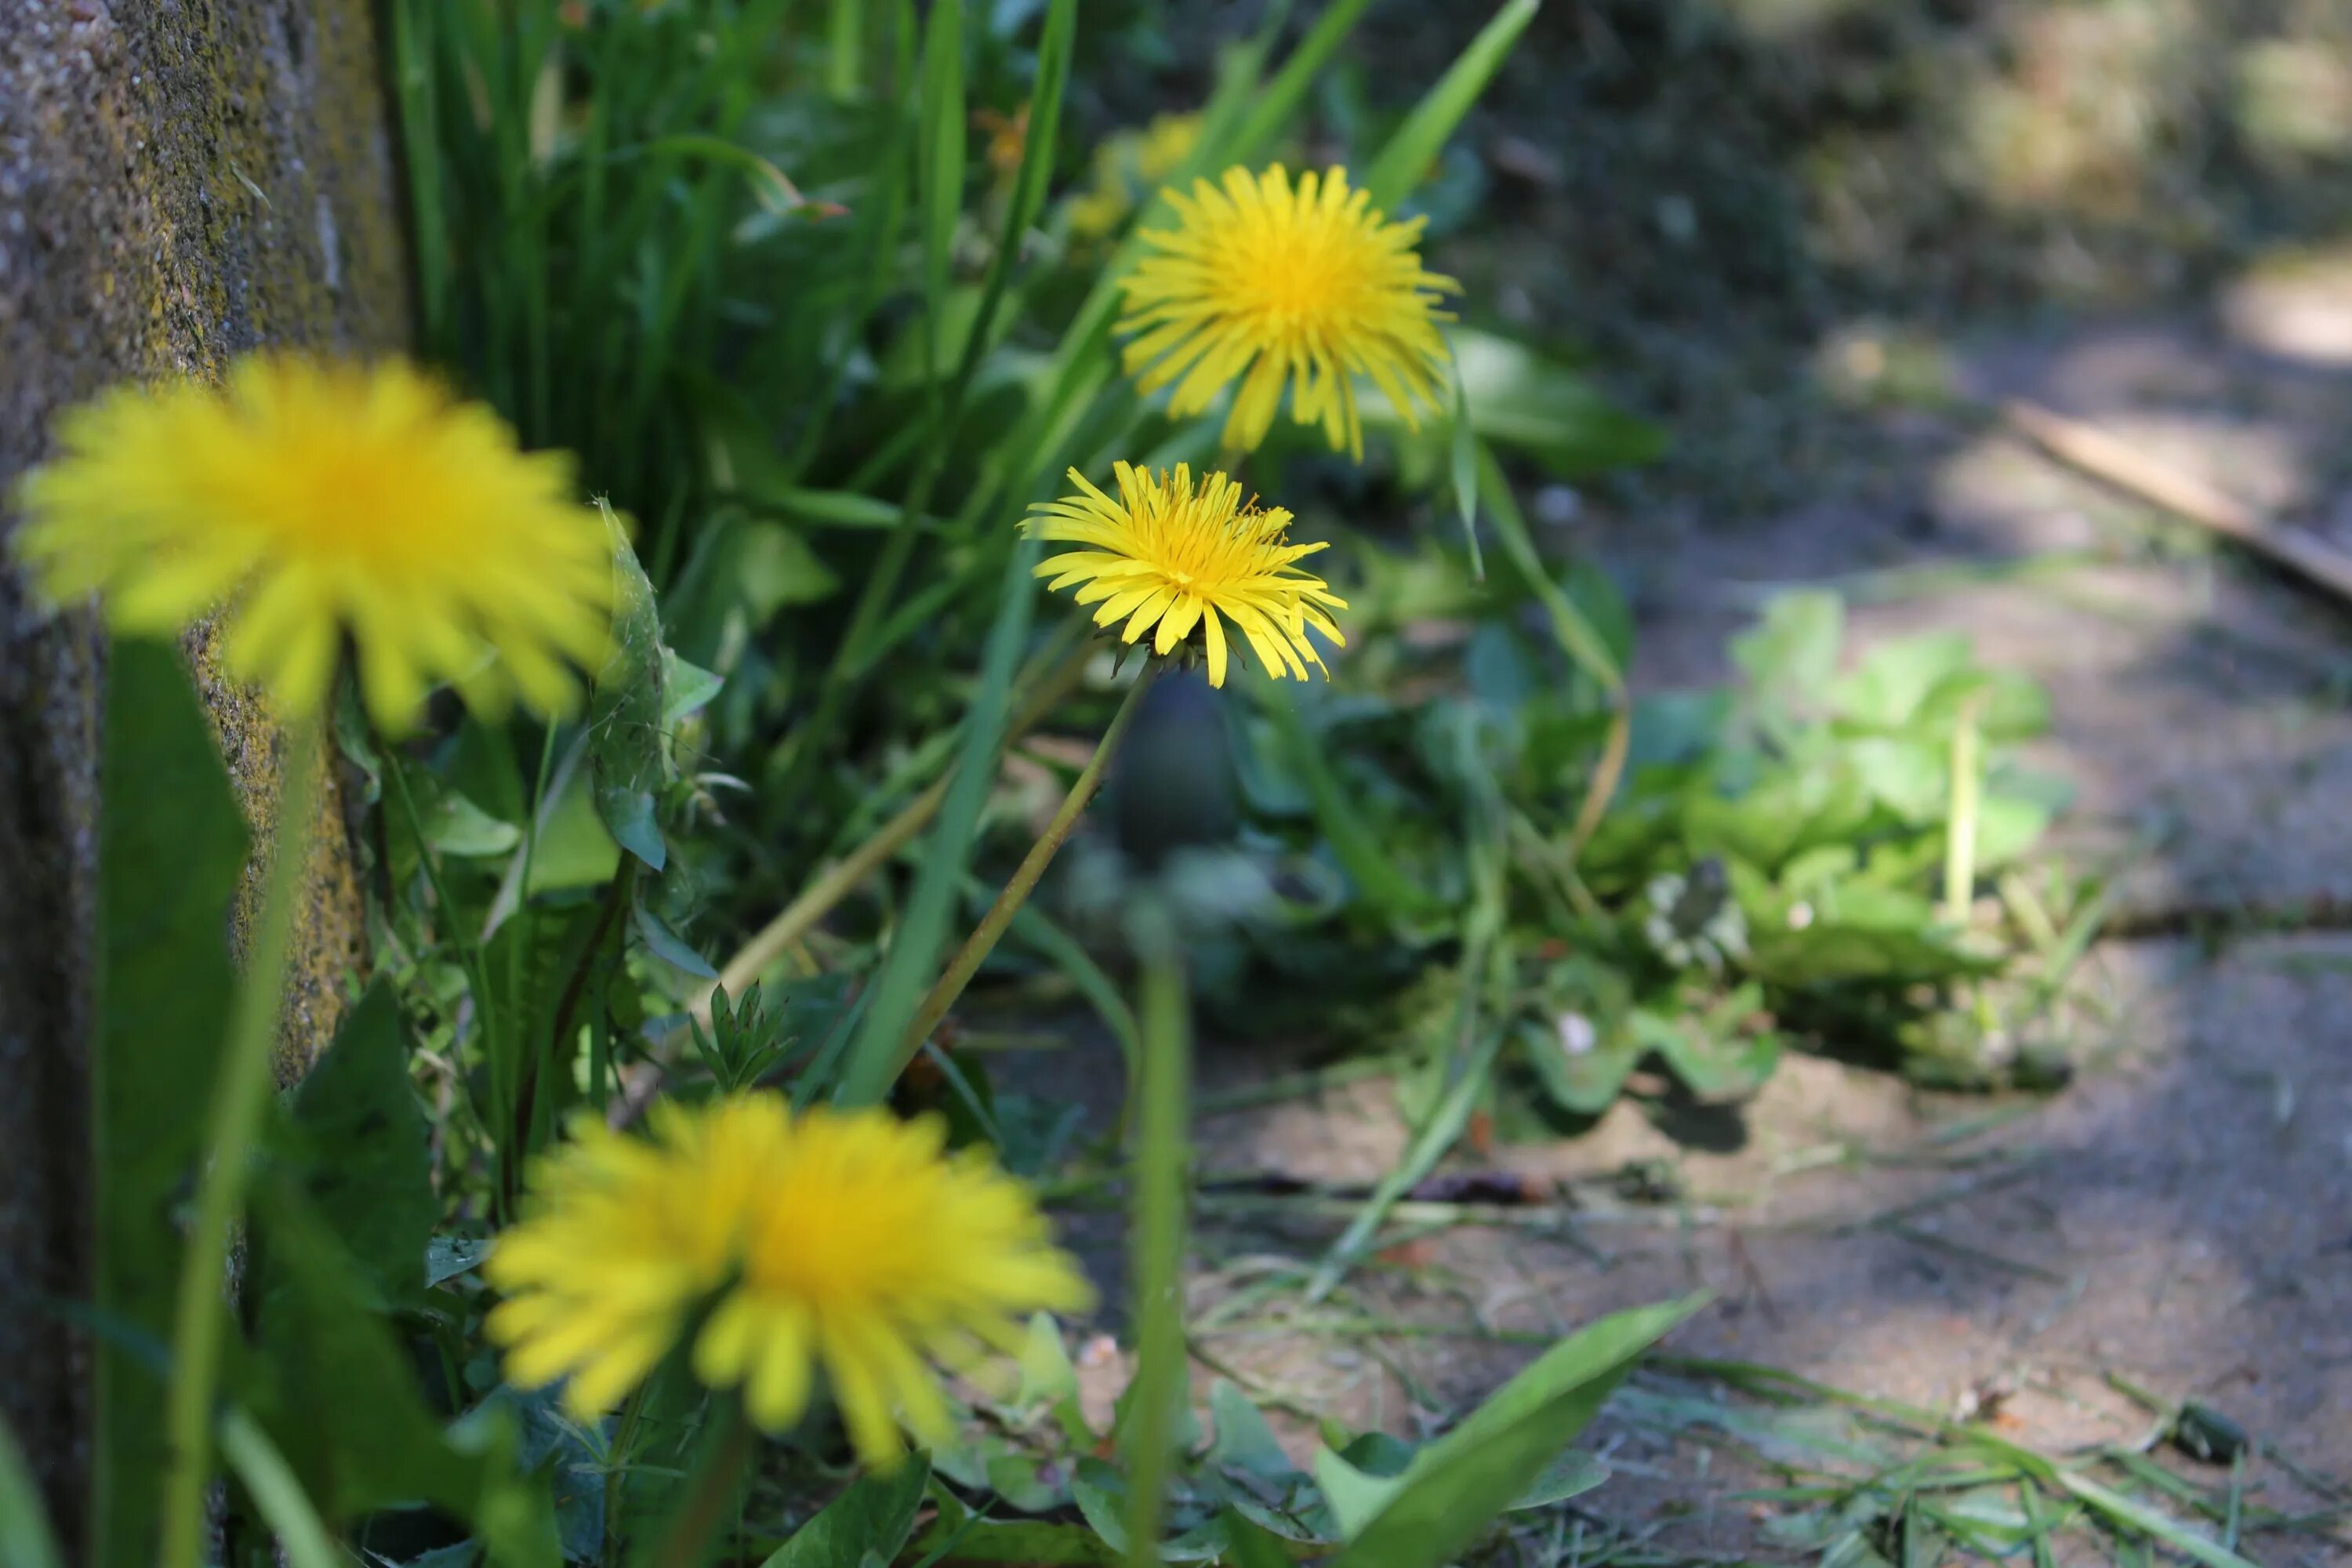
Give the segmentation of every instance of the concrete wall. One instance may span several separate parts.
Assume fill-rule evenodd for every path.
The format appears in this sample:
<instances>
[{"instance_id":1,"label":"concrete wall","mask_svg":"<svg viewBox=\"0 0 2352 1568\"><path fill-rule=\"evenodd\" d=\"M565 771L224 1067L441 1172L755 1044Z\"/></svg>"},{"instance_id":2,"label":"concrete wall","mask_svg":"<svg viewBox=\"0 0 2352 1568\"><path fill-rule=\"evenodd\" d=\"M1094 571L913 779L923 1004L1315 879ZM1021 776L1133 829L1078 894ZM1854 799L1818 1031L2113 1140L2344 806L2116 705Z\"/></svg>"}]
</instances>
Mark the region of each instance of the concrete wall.
<instances>
[{"instance_id":1,"label":"concrete wall","mask_svg":"<svg viewBox=\"0 0 2352 1568\"><path fill-rule=\"evenodd\" d=\"M404 242L372 5L366 0L0 0L0 493L45 452L51 414L117 379L215 374L231 357L259 343L294 343L355 351L397 347L405 340ZM79 1345L42 1301L86 1295L86 1056L95 843L97 714L103 647L87 615L47 617L30 605L0 550L0 1412L28 1453L78 1552L85 1371ZM329 790L287 1046L289 1077L340 1016L344 977L362 962L360 906L338 791ZM251 816L267 822L283 763L278 732L250 700L222 683L202 634L188 647Z\"/></svg>"}]
</instances>

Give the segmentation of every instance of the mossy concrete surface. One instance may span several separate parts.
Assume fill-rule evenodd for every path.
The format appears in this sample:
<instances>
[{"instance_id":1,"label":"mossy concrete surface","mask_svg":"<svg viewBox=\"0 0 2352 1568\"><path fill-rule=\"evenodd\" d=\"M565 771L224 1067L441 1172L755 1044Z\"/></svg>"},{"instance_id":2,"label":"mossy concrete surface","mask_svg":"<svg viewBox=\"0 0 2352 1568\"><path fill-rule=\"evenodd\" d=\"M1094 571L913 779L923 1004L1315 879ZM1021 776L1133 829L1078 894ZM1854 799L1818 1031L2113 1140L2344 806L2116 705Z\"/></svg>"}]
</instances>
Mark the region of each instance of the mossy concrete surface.
<instances>
[{"instance_id":1,"label":"mossy concrete surface","mask_svg":"<svg viewBox=\"0 0 2352 1568\"><path fill-rule=\"evenodd\" d=\"M364 0L6 0L0 4L0 494L46 453L53 414L117 380L215 375L239 352L274 342L355 353L399 346L405 335L404 256L372 8ZM0 551L0 1414L29 1455L74 1558L79 1556L87 1351L53 1309L85 1295L88 1205L86 1075L95 887L100 637L87 613L50 616L33 604ZM333 1025L362 953L362 916L339 791L330 786L298 950L299 975L282 1076L291 1076ZM265 830L286 760L278 730L251 699L221 679L205 635L189 650L249 813Z\"/></svg>"}]
</instances>

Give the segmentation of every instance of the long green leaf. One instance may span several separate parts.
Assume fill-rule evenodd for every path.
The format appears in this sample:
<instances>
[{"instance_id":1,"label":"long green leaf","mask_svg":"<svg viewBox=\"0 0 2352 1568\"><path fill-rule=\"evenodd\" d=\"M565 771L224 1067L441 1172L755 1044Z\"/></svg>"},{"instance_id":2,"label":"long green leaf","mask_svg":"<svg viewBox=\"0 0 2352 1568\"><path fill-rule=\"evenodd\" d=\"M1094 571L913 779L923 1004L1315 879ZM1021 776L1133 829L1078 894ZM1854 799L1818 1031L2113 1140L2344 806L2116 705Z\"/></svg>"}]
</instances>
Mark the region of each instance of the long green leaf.
<instances>
[{"instance_id":1,"label":"long green leaf","mask_svg":"<svg viewBox=\"0 0 2352 1568\"><path fill-rule=\"evenodd\" d=\"M2053 1471L2053 1483L2076 1497L2113 1522L2138 1531L2212 1568L2258 1568L2249 1559L2080 1473L2061 1468Z\"/></svg>"},{"instance_id":2,"label":"long green leaf","mask_svg":"<svg viewBox=\"0 0 2352 1568\"><path fill-rule=\"evenodd\" d=\"M1398 128L1371 164L1363 183L1374 209L1393 215L1436 159L1447 141L1494 76L1538 8L1539 0L1508 0Z\"/></svg>"},{"instance_id":3,"label":"long green leaf","mask_svg":"<svg viewBox=\"0 0 2352 1568\"><path fill-rule=\"evenodd\" d=\"M997 770L998 747L1007 717L1010 690L1027 637L1034 602L1033 569L1040 544L1027 539L1007 557L995 620L984 652L979 686L961 727L961 755L937 826L929 837L915 884L887 954L868 991L873 1002L848 1051L835 1099L853 1107L878 1103L898 1078L900 1041L928 992L967 865L979 817Z\"/></svg>"},{"instance_id":4,"label":"long green leaf","mask_svg":"<svg viewBox=\"0 0 2352 1568\"><path fill-rule=\"evenodd\" d=\"M1450 476L1468 551L1474 579L1483 582L1485 577L1483 555L1477 531L1477 467L1476 447L1465 385L1457 369L1454 387L1453 426L1450 439Z\"/></svg>"},{"instance_id":5,"label":"long green leaf","mask_svg":"<svg viewBox=\"0 0 2352 1568\"><path fill-rule=\"evenodd\" d=\"M1219 146L1225 163L1254 162L1282 128L1367 8L1370 0L1338 0L1328 6L1234 129L1231 141Z\"/></svg>"},{"instance_id":6,"label":"long green leaf","mask_svg":"<svg viewBox=\"0 0 2352 1568\"><path fill-rule=\"evenodd\" d=\"M90 1087L97 1255L92 1290L99 1311L168 1342L184 1250L174 1215L205 1137L205 1119L193 1111L209 1101L235 985L227 934L247 837L209 725L174 647L129 639L113 646L107 683L100 845L100 979ZM165 1456L155 1376L114 1343L100 1342L94 1355L91 1563L104 1568L151 1568L157 1557L156 1483Z\"/></svg>"},{"instance_id":7,"label":"long green leaf","mask_svg":"<svg viewBox=\"0 0 2352 1568\"><path fill-rule=\"evenodd\" d=\"M1269 681L1260 688L1260 709L1273 722L1290 763L1301 775L1314 801L1318 824L1344 870L1376 908L1393 918L1407 918L1430 912L1436 902L1425 890L1414 885L1395 864L1346 793L1303 722L1290 696Z\"/></svg>"},{"instance_id":8,"label":"long green leaf","mask_svg":"<svg viewBox=\"0 0 2352 1568\"><path fill-rule=\"evenodd\" d=\"M1564 651L1585 671L1612 693L1623 689L1623 672L1599 630L1551 577L1536 549L1515 495L1490 447L1478 444L1479 495L1506 552L1545 609Z\"/></svg>"},{"instance_id":9,"label":"long green leaf","mask_svg":"<svg viewBox=\"0 0 2352 1568\"><path fill-rule=\"evenodd\" d=\"M1075 40L1076 0L1052 0L1040 37L1037 80L1029 103L1029 120L1004 228L983 284L980 303L966 339L950 400L950 412L959 411L992 334L993 321L1024 247L1023 241L1043 205L1052 173L1060 111L1066 90Z\"/></svg>"},{"instance_id":10,"label":"long green leaf","mask_svg":"<svg viewBox=\"0 0 2352 1568\"><path fill-rule=\"evenodd\" d=\"M40 1493L34 1481L21 1449L5 1424L0 1424L0 1563L9 1568L62 1568L59 1552L47 1519Z\"/></svg>"},{"instance_id":11,"label":"long green leaf","mask_svg":"<svg viewBox=\"0 0 2352 1568\"><path fill-rule=\"evenodd\" d=\"M520 1464L511 1423L487 1410L448 1432L425 1400L407 1343L374 1306L375 1289L356 1260L293 1182L281 1175L255 1194L256 1276L250 1282L257 1342L268 1348L269 1377L255 1380L240 1395L316 1511L335 1526L400 1503L424 1501L469 1524L494 1563L522 1568L557 1568L561 1555L549 1485Z\"/></svg>"},{"instance_id":12,"label":"long green leaf","mask_svg":"<svg viewBox=\"0 0 2352 1568\"><path fill-rule=\"evenodd\" d=\"M283 1456L260 1427L241 1411L230 1410L219 1422L218 1441L223 1454L254 1500L255 1506L283 1549L291 1568L343 1568L343 1562L326 1526Z\"/></svg>"},{"instance_id":13,"label":"long green leaf","mask_svg":"<svg viewBox=\"0 0 2352 1568\"><path fill-rule=\"evenodd\" d=\"M942 374L943 317L954 236L961 215L965 168L966 118L962 36L963 0L933 0L925 33L921 89L918 185L923 214L924 281L931 375Z\"/></svg>"},{"instance_id":14,"label":"long green leaf","mask_svg":"<svg viewBox=\"0 0 2352 1568\"><path fill-rule=\"evenodd\" d=\"M1391 1207L1411 1188L1425 1178L1461 1136L1494 1068L1505 1033L1491 1027L1484 1031L1459 1076L1417 1131L1403 1159L1387 1173L1317 1268L1304 1293L1310 1304L1327 1297L1368 1248ZM1475 972L1465 976L1465 984L1475 987L1479 981Z\"/></svg>"},{"instance_id":15,"label":"long green leaf","mask_svg":"<svg viewBox=\"0 0 2352 1568\"><path fill-rule=\"evenodd\" d=\"M1552 1347L1450 1432L1421 1449L1371 1518L1330 1562L1329 1568L1440 1568L1473 1542L1496 1515L1517 1501L1587 1423L1646 1350L1705 1303L1705 1297L1693 1297L1608 1317Z\"/></svg>"},{"instance_id":16,"label":"long green leaf","mask_svg":"<svg viewBox=\"0 0 2352 1568\"><path fill-rule=\"evenodd\" d=\"M1023 906L1013 918L1009 931L1057 967L1095 1011L1117 1044L1132 1084L1139 1058L1140 1035L1136 1016L1115 984L1076 940L1032 903ZM976 882L967 886L977 890Z\"/></svg>"}]
</instances>

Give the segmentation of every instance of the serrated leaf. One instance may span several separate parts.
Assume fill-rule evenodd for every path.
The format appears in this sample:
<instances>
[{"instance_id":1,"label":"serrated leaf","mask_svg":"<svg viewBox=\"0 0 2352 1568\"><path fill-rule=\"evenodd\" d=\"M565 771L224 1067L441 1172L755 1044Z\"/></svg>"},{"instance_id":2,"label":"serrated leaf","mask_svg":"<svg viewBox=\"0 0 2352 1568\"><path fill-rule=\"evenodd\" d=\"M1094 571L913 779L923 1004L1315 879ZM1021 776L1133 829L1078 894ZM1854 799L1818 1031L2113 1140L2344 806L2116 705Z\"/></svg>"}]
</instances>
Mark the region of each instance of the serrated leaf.
<instances>
[{"instance_id":1,"label":"serrated leaf","mask_svg":"<svg viewBox=\"0 0 2352 1568\"><path fill-rule=\"evenodd\" d=\"M518 1460L513 1421L479 1420L445 1433L421 1399L411 1358L371 1305L367 1276L292 1184L280 1179L256 1188L255 1217L259 1267L254 1290L257 1341L268 1347L268 1384L247 1391L268 1434L299 1477L304 1491L331 1525L394 1505L424 1501L469 1523L498 1560L525 1568L557 1568L562 1558L551 1500L544 1485L527 1476Z\"/></svg>"},{"instance_id":2,"label":"serrated leaf","mask_svg":"<svg viewBox=\"0 0 2352 1568\"><path fill-rule=\"evenodd\" d=\"M663 721L665 730L673 729L678 721L698 711L714 700L723 686L722 676L681 659L673 650L663 648L666 696Z\"/></svg>"},{"instance_id":3,"label":"serrated leaf","mask_svg":"<svg viewBox=\"0 0 2352 1568\"><path fill-rule=\"evenodd\" d=\"M491 816L466 796L452 790L445 790L421 812L425 844L441 854L467 858L478 858L509 853L521 841L521 830L515 825Z\"/></svg>"},{"instance_id":4,"label":"serrated leaf","mask_svg":"<svg viewBox=\"0 0 2352 1568\"><path fill-rule=\"evenodd\" d=\"M1091 1447L1095 1437L1083 1415L1077 1373L1068 1355L1061 1330L1050 1313L1033 1313L1020 1363L1020 1380L1014 1404L1023 1410L1048 1405L1066 1437L1075 1445Z\"/></svg>"},{"instance_id":5,"label":"serrated leaf","mask_svg":"<svg viewBox=\"0 0 2352 1568\"><path fill-rule=\"evenodd\" d=\"M1402 1475L1375 1476L1356 1468L1335 1451L1324 1447L1317 1451L1313 1462L1313 1475L1343 1539L1351 1540L1363 1531L1402 1489L1405 1483Z\"/></svg>"},{"instance_id":6,"label":"serrated leaf","mask_svg":"<svg viewBox=\"0 0 2352 1568\"><path fill-rule=\"evenodd\" d=\"M1121 1554L1085 1524L978 1519L951 1492L935 1487L931 1495L939 1510L937 1517L913 1546L920 1561L951 1552L951 1561L959 1564L992 1564L1009 1568L1110 1568L1120 1562Z\"/></svg>"},{"instance_id":7,"label":"serrated leaf","mask_svg":"<svg viewBox=\"0 0 2352 1568\"><path fill-rule=\"evenodd\" d=\"M494 1238L436 1237L427 1241L425 1257L425 1284L428 1289L474 1270L489 1256L495 1246Z\"/></svg>"},{"instance_id":8,"label":"serrated leaf","mask_svg":"<svg viewBox=\"0 0 2352 1568\"><path fill-rule=\"evenodd\" d=\"M410 1044L406 1025L389 983L378 979L344 1019L331 1047L307 1074L291 1105L290 1127L301 1159L303 1189L313 1209L349 1250L375 1288L380 1304L411 1303L428 1284L422 1271L440 1205L432 1191L428 1123L415 1100L408 1071Z\"/></svg>"},{"instance_id":9,"label":"serrated leaf","mask_svg":"<svg viewBox=\"0 0 2352 1568\"><path fill-rule=\"evenodd\" d=\"M733 565L730 577L749 610L753 630L764 628L782 608L823 602L839 591L840 580L799 531L776 522L754 521L740 524L731 536ZM899 509L889 509L895 523Z\"/></svg>"},{"instance_id":10,"label":"serrated leaf","mask_svg":"<svg viewBox=\"0 0 2352 1568\"><path fill-rule=\"evenodd\" d=\"M1777 1065L1780 1050L1779 1036L1769 1033L1753 1037L1715 1037L1698 1020L1683 1016L1669 1017L1637 1008L1631 1018L1634 1038L1657 1055L1701 1103L1724 1103L1745 1098L1759 1088Z\"/></svg>"},{"instance_id":11,"label":"serrated leaf","mask_svg":"<svg viewBox=\"0 0 2352 1568\"><path fill-rule=\"evenodd\" d=\"M1237 1385L1221 1377L1210 1386L1209 1405L1215 1437L1208 1456L1212 1463L1276 1481L1300 1473L1281 1447L1260 1409Z\"/></svg>"},{"instance_id":12,"label":"serrated leaf","mask_svg":"<svg viewBox=\"0 0 2352 1568\"><path fill-rule=\"evenodd\" d=\"M1779 595L1768 606L1759 626L1731 639L1730 657L1748 676L1760 719L1769 733L1785 734L1795 720L1813 710L1830 689L1844 637L1844 605L1838 594L1824 590L1803 590Z\"/></svg>"},{"instance_id":13,"label":"serrated leaf","mask_svg":"<svg viewBox=\"0 0 2352 1568\"><path fill-rule=\"evenodd\" d=\"M719 977L715 967L641 901L634 906L633 920L640 937L656 955L690 976L714 982Z\"/></svg>"},{"instance_id":14,"label":"serrated leaf","mask_svg":"<svg viewBox=\"0 0 2352 1568\"><path fill-rule=\"evenodd\" d=\"M663 718L667 706L664 650L658 611L651 584L613 512L604 509L613 552L614 590L613 649L596 679L589 710L591 769L597 809L616 841L657 872L666 865L666 852L655 817L655 795L668 777Z\"/></svg>"},{"instance_id":15,"label":"serrated leaf","mask_svg":"<svg viewBox=\"0 0 2352 1568\"><path fill-rule=\"evenodd\" d=\"M1969 639L1963 632L1941 632L1895 639L1874 648L1852 672L1835 681L1831 689L1831 709L1841 718L1881 729L1902 729L1910 723L1931 690L1948 678L1965 673L1970 656Z\"/></svg>"},{"instance_id":16,"label":"serrated leaf","mask_svg":"<svg viewBox=\"0 0 2352 1568\"><path fill-rule=\"evenodd\" d=\"M1521 1053L1549 1097L1562 1110L1575 1116L1597 1116L1615 1101L1640 1058L1640 1047L1625 1037L1619 1020L1586 1020L1582 1031L1560 1022L1523 1021L1514 1034Z\"/></svg>"},{"instance_id":17,"label":"serrated leaf","mask_svg":"<svg viewBox=\"0 0 2352 1568\"><path fill-rule=\"evenodd\" d=\"M930 1468L923 1455L917 1453L889 1474L862 1476L765 1560L761 1568L833 1568L871 1556L886 1563L895 1560L910 1534L929 1482Z\"/></svg>"}]
</instances>

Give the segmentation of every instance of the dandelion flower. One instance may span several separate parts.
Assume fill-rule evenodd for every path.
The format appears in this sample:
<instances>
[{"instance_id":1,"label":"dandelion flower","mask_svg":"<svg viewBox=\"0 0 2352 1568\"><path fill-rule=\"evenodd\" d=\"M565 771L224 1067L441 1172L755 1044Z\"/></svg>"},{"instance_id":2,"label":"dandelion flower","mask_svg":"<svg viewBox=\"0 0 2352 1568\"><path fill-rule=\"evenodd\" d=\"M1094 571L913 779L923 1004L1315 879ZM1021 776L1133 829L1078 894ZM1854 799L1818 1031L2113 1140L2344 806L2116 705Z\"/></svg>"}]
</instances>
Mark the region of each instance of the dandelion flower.
<instances>
[{"instance_id":1,"label":"dandelion flower","mask_svg":"<svg viewBox=\"0 0 2352 1568\"><path fill-rule=\"evenodd\" d=\"M1196 181L1192 195L1166 192L1180 221L1174 230L1146 230L1140 237L1156 250L1125 279L1122 330L1138 334L1125 348L1125 364L1146 394L1175 383L1171 412L1180 418L1204 410L1225 385L1237 384L1223 440L1230 447L1253 449L1265 437L1288 385L1295 421L1321 426L1331 447L1362 456L1355 376L1367 375L1410 425L1417 425L1415 403L1440 407L1438 374L1447 361L1436 300L1459 285L1423 268L1416 247L1423 221L1389 222L1339 168L1292 179L1278 163L1261 175L1233 168L1218 185Z\"/></svg>"},{"instance_id":2,"label":"dandelion flower","mask_svg":"<svg viewBox=\"0 0 2352 1568\"><path fill-rule=\"evenodd\" d=\"M975 1152L948 1152L937 1120L906 1122L882 1110L793 1112L782 1096L761 1091L694 1107L658 1105L648 1141L610 1131L593 1121L535 1173L530 1208L491 1253L485 1276L508 1296L490 1314L487 1331L506 1347L509 1378L530 1388L565 1379L564 1404L583 1420L608 1409L646 1377L696 1321L690 1364L707 1385L741 1389L749 1415L764 1430L784 1430L804 1415L821 1373L861 1459L886 1467L902 1453L901 1426L931 1445L953 1440L939 1370L970 1367L990 1351L1017 1350L1028 1312L1084 1308L1091 1293L1072 1261L1056 1248L1029 1191Z\"/></svg>"},{"instance_id":3,"label":"dandelion flower","mask_svg":"<svg viewBox=\"0 0 2352 1568\"><path fill-rule=\"evenodd\" d=\"M1346 607L1321 579L1296 567L1294 563L1328 546L1287 542L1288 510L1242 504L1241 486L1220 471L1208 474L1196 485L1187 464L1154 475L1124 462L1115 464L1117 499L1101 491L1073 468L1067 475L1081 493L1035 507L1022 527L1040 539L1085 547L1045 560L1035 570L1053 591L1082 584L1074 596L1078 605L1098 604L1095 623L1105 627L1124 617L1123 641L1131 644L1156 626L1152 650L1164 658L1198 634L1213 686L1223 687L1229 660L1223 620L1231 619L1270 676L1307 679L1307 667L1326 668L1307 630L1311 627L1341 647L1345 640L1326 609Z\"/></svg>"},{"instance_id":4,"label":"dandelion flower","mask_svg":"<svg viewBox=\"0 0 2352 1568\"><path fill-rule=\"evenodd\" d=\"M1069 232L1080 239L1099 240L1112 234L1134 208L1138 186L1146 192L1158 188L1189 157L1198 141L1201 121L1196 113L1158 115L1142 130L1118 132L1097 148L1094 160L1093 188L1072 200L1069 209Z\"/></svg>"},{"instance_id":5,"label":"dandelion flower","mask_svg":"<svg viewBox=\"0 0 2352 1568\"><path fill-rule=\"evenodd\" d=\"M478 710L497 718L516 696L541 712L565 712L578 694L570 665L594 666L607 648L611 547L597 514L575 501L566 457L520 452L512 431L486 405L456 403L430 376L397 361L371 368L259 354L239 362L220 389L190 381L159 388L121 387L67 415L58 426L59 455L25 481L17 546L47 599L65 603L96 592L116 628L137 636L174 634L215 609L226 610L224 656L231 673L264 685L283 711L315 711L323 702L345 643L355 651L362 691L374 721L392 733L411 729L434 682L452 681Z\"/></svg>"}]
</instances>

